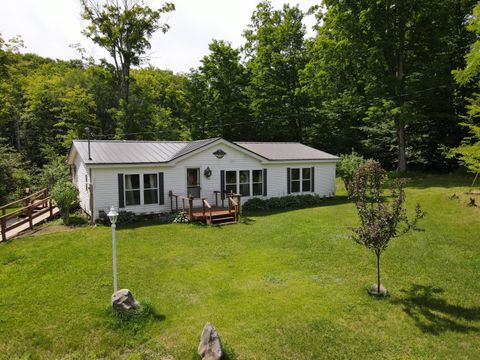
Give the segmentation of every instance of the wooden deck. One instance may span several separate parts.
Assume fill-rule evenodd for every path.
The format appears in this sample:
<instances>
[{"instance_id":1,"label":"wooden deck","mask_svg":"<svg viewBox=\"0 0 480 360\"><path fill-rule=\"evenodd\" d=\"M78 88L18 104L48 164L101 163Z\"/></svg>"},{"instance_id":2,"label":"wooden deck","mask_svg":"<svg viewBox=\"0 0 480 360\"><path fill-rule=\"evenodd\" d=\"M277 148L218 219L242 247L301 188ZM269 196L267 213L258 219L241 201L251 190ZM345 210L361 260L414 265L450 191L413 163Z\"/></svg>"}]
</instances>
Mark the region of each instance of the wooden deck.
<instances>
[{"instance_id":1,"label":"wooden deck","mask_svg":"<svg viewBox=\"0 0 480 360\"><path fill-rule=\"evenodd\" d=\"M170 190L169 194L172 212L179 211L185 211L190 221L201 221L211 225L215 224L219 225L224 224L234 224L238 222L240 213L240 194L226 193L223 194L219 191L215 191L215 206L210 205L207 198L201 198L202 203L202 207L194 207L194 198L190 196L175 195ZM221 197L219 202L219 196ZM223 206L219 206L220 203Z\"/></svg>"},{"instance_id":2,"label":"wooden deck","mask_svg":"<svg viewBox=\"0 0 480 360\"><path fill-rule=\"evenodd\" d=\"M211 224L227 224L236 223L237 219L236 217L237 215L235 211L227 208L217 207L211 207ZM204 210L202 206L202 208L193 208L191 213L191 217L190 221L204 221L209 223L210 219L210 211L206 211L204 215Z\"/></svg>"}]
</instances>

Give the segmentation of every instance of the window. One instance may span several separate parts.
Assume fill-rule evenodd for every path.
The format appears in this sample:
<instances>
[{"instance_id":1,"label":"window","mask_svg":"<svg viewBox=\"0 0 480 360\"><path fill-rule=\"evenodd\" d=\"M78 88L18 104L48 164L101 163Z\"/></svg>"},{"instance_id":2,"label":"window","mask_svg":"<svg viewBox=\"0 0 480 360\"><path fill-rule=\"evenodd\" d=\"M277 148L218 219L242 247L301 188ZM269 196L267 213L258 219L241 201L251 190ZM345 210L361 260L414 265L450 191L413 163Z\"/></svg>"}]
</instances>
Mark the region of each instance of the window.
<instances>
[{"instance_id":1,"label":"window","mask_svg":"<svg viewBox=\"0 0 480 360\"><path fill-rule=\"evenodd\" d=\"M311 191L311 168L302 168L302 192L307 192Z\"/></svg>"},{"instance_id":2,"label":"window","mask_svg":"<svg viewBox=\"0 0 480 360\"><path fill-rule=\"evenodd\" d=\"M155 174L144 174L143 177L144 185L143 183L144 195L144 204L154 204L158 203L158 174L154 173Z\"/></svg>"},{"instance_id":3,"label":"window","mask_svg":"<svg viewBox=\"0 0 480 360\"><path fill-rule=\"evenodd\" d=\"M187 171L187 193L195 198L200 198L200 168L188 168Z\"/></svg>"},{"instance_id":4,"label":"window","mask_svg":"<svg viewBox=\"0 0 480 360\"><path fill-rule=\"evenodd\" d=\"M263 194L263 171L261 170L253 170L252 173L252 195L254 196Z\"/></svg>"},{"instance_id":5,"label":"window","mask_svg":"<svg viewBox=\"0 0 480 360\"><path fill-rule=\"evenodd\" d=\"M125 175L125 200L126 206L135 205L140 205L141 201L140 199L141 195L140 188L140 175L136 174L129 175Z\"/></svg>"},{"instance_id":6,"label":"window","mask_svg":"<svg viewBox=\"0 0 480 360\"><path fill-rule=\"evenodd\" d=\"M242 196L248 196L252 195L255 196L259 195L263 195L263 170L230 170L225 172L225 189L227 193L238 193Z\"/></svg>"},{"instance_id":7,"label":"window","mask_svg":"<svg viewBox=\"0 0 480 360\"><path fill-rule=\"evenodd\" d=\"M312 192L312 173L311 168L292 168L291 171L290 189L291 193L304 192Z\"/></svg>"},{"instance_id":8,"label":"window","mask_svg":"<svg viewBox=\"0 0 480 360\"><path fill-rule=\"evenodd\" d=\"M248 170L240 170L239 173L240 182L239 191L242 197L243 196L249 196L250 194L250 171Z\"/></svg>"},{"instance_id":9,"label":"window","mask_svg":"<svg viewBox=\"0 0 480 360\"><path fill-rule=\"evenodd\" d=\"M291 171L291 192L293 193L300 192L300 169L298 168L292 168Z\"/></svg>"},{"instance_id":10,"label":"window","mask_svg":"<svg viewBox=\"0 0 480 360\"><path fill-rule=\"evenodd\" d=\"M237 193L237 172L235 171L226 171L225 174L225 189L227 192L227 193L231 192L233 193Z\"/></svg>"}]
</instances>

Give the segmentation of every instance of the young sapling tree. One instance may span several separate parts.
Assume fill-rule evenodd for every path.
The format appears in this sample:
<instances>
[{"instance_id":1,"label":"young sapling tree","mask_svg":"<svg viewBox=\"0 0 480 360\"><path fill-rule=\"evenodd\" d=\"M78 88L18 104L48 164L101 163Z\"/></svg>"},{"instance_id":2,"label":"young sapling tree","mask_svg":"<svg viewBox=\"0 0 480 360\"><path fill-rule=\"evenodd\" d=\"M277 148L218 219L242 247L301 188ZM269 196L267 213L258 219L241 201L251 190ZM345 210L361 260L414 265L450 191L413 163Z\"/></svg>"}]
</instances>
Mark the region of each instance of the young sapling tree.
<instances>
[{"instance_id":1,"label":"young sapling tree","mask_svg":"<svg viewBox=\"0 0 480 360\"><path fill-rule=\"evenodd\" d=\"M396 180L390 188L391 190L390 201L383 194L388 178L386 172L381 166L379 162L374 160L368 160L357 168L350 183L351 191L350 197L354 200L360 220L360 226L353 229L353 239L375 253L377 262L377 283L370 289L370 293L376 295L386 295L386 290L381 288L380 269L380 257L392 238L398 237L413 229L417 229L417 223L425 214L417 203L414 217L410 220L406 215L405 202L404 181Z\"/></svg>"}]
</instances>

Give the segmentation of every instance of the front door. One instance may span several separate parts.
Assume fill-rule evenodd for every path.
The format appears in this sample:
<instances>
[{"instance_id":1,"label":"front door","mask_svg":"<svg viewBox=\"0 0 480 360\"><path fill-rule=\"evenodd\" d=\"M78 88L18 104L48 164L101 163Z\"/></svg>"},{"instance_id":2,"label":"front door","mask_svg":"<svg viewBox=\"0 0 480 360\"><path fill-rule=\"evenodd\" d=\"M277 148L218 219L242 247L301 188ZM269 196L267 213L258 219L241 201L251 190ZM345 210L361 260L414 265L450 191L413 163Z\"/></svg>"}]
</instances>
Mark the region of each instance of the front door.
<instances>
[{"instance_id":1,"label":"front door","mask_svg":"<svg viewBox=\"0 0 480 360\"><path fill-rule=\"evenodd\" d=\"M200 198L200 168L187 168L187 192L188 196L192 196L195 198Z\"/></svg>"}]
</instances>

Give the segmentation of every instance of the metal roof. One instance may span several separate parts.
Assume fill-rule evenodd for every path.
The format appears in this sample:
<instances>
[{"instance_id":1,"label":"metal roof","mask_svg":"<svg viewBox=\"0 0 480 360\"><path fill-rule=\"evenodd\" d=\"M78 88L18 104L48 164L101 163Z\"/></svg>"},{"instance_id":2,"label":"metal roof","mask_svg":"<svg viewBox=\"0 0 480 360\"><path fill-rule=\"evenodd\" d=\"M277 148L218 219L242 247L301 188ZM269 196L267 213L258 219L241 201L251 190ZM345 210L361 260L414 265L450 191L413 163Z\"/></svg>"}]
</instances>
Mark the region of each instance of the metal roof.
<instances>
[{"instance_id":1,"label":"metal roof","mask_svg":"<svg viewBox=\"0 0 480 360\"><path fill-rule=\"evenodd\" d=\"M273 161L304 160L338 160L338 157L297 142L235 142L235 144L267 159Z\"/></svg>"},{"instance_id":2,"label":"metal roof","mask_svg":"<svg viewBox=\"0 0 480 360\"><path fill-rule=\"evenodd\" d=\"M88 160L88 140L74 140L72 145L84 160L88 164L120 164L143 163L165 163L191 152L216 140L218 138L195 141L136 141L114 140L90 140L90 148L91 160Z\"/></svg>"},{"instance_id":3,"label":"metal roof","mask_svg":"<svg viewBox=\"0 0 480 360\"><path fill-rule=\"evenodd\" d=\"M72 146L79 154L86 164L126 164L167 163L217 141L222 138L213 138L195 141L138 141L116 140L90 140L90 147L91 160L88 160L88 140L74 140ZM271 161L306 160L338 160L336 156L324 152L299 143L267 142L234 142L234 144L252 153Z\"/></svg>"}]
</instances>

